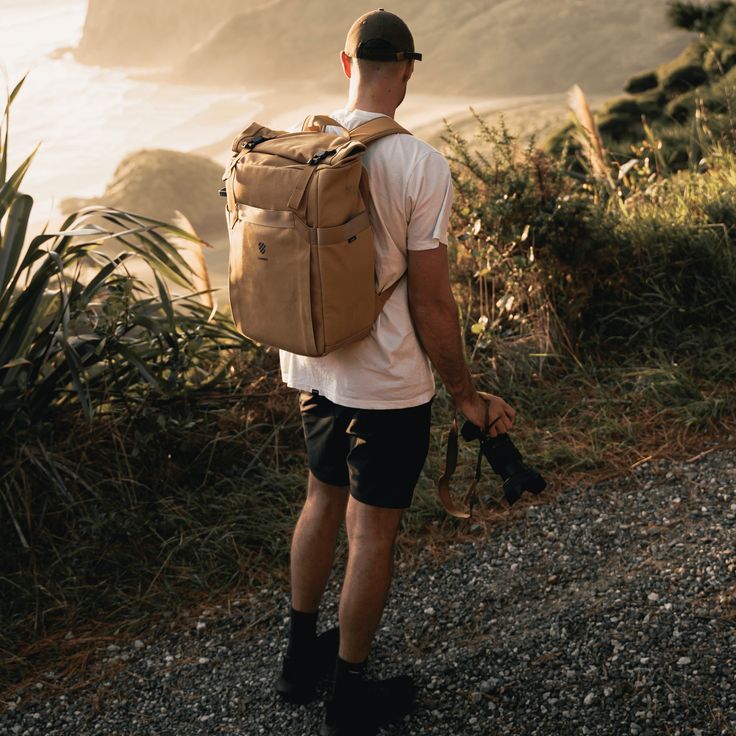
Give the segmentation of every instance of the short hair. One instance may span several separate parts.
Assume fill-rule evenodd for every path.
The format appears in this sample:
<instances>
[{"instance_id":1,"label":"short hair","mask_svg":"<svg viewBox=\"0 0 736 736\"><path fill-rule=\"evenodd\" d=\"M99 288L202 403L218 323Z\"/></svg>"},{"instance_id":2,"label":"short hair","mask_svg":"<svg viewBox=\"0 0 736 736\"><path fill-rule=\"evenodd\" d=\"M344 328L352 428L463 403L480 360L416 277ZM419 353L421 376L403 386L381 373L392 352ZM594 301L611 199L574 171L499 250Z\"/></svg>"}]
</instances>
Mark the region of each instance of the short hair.
<instances>
[{"instance_id":1,"label":"short hair","mask_svg":"<svg viewBox=\"0 0 736 736\"><path fill-rule=\"evenodd\" d=\"M376 76L384 74L387 72L392 73L398 73L398 70L406 68L404 65L410 62L410 60L394 61L371 60L358 58L354 57L350 57L351 66L357 66L360 72L361 76Z\"/></svg>"}]
</instances>

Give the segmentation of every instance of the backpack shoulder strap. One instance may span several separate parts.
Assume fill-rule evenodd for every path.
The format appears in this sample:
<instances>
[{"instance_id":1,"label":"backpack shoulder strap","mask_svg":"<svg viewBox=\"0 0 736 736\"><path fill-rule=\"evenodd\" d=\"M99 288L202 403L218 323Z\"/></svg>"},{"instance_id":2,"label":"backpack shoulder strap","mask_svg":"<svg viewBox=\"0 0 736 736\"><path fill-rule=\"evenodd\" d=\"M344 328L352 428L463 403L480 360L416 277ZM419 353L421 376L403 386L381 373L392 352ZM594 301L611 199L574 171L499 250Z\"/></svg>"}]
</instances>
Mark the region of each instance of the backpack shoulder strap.
<instances>
[{"instance_id":1,"label":"backpack shoulder strap","mask_svg":"<svg viewBox=\"0 0 736 736\"><path fill-rule=\"evenodd\" d=\"M329 116L319 115L308 115L303 122L301 130L305 131L316 128L323 132L327 126L334 126L344 131L347 138L348 132L344 126Z\"/></svg>"},{"instance_id":2,"label":"backpack shoulder strap","mask_svg":"<svg viewBox=\"0 0 736 736\"><path fill-rule=\"evenodd\" d=\"M381 116L364 123L350 131L350 136L352 140L356 140L366 145L386 136L396 134L406 134L411 135L411 133L400 125L394 120L386 116Z\"/></svg>"}]
</instances>

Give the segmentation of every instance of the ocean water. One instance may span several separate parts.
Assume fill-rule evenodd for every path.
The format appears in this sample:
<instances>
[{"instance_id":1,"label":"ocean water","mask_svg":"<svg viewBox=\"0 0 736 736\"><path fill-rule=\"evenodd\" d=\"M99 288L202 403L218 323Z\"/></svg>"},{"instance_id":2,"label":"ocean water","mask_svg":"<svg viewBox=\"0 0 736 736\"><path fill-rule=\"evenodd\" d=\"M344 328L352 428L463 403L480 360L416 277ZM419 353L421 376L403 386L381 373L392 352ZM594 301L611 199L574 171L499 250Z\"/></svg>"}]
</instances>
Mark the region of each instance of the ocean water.
<instances>
[{"instance_id":1,"label":"ocean water","mask_svg":"<svg viewBox=\"0 0 736 736\"><path fill-rule=\"evenodd\" d=\"M57 58L51 55L58 49L75 46L81 36L86 12L86 0L0 0L0 82L11 88L27 72L26 82L11 111L10 166L19 164L38 143L42 143L22 188L35 198L33 224L59 221L58 203L66 197L101 195L123 155L141 148L167 148L186 152L223 139L254 117L261 108L254 95L182 85L164 84L139 78L142 70L110 69L79 64L69 52ZM1 89L0 100L4 108L5 89Z\"/></svg>"}]
</instances>

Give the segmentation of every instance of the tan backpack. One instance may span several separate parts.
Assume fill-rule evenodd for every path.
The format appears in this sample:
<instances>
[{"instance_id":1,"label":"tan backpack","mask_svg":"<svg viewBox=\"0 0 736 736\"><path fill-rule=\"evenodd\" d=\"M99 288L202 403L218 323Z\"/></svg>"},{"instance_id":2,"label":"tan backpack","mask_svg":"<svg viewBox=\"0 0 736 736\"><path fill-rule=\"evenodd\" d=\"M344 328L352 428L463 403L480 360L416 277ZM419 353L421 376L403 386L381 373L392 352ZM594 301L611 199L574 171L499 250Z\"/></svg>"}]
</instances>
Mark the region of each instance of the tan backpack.
<instances>
[{"instance_id":1,"label":"tan backpack","mask_svg":"<svg viewBox=\"0 0 736 736\"><path fill-rule=\"evenodd\" d=\"M350 131L326 116L309 116L299 132L275 131L254 123L234 140L232 158L224 174L230 242L229 291L233 318L239 330L253 340L302 355L319 357L366 336L400 279L380 293L376 292L375 259L372 229L367 209L370 193L363 157L369 143L388 135L408 132L389 117L378 117ZM341 128L340 136L324 131L327 125Z\"/></svg>"}]
</instances>

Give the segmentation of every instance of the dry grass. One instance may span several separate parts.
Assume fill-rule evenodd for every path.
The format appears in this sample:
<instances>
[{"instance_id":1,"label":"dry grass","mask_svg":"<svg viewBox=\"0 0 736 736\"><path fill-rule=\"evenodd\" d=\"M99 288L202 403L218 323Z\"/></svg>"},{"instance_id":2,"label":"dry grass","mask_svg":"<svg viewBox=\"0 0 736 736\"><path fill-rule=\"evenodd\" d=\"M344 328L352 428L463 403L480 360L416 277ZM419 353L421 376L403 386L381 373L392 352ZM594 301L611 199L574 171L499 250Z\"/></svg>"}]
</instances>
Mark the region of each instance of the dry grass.
<instances>
[{"instance_id":1,"label":"dry grass","mask_svg":"<svg viewBox=\"0 0 736 736\"><path fill-rule=\"evenodd\" d=\"M190 552L174 564L175 553L163 558L154 554L134 572L142 592L136 595L129 587L116 590L117 607L106 603L111 591L99 601L96 615L89 617L86 602L74 604L71 590L65 607L55 612L51 606L15 624L29 643L9 642L1 648L3 697L8 700L16 689L43 680L45 699L51 692L85 687L109 677L111 664L99 662L108 644L128 642L188 626L205 611L219 605L226 612L234 601L262 587L286 586L286 551L291 525L300 505L304 459L297 426L278 440L266 433L243 440L242 419L253 411L250 421L263 427L283 424L283 418L293 412L293 396L269 376L256 379L258 389L245 400L232 398L229 408L220 397L207 397L217 404L219 434L200 441L199 460L211 475L217 446L242 441L248 463L257 457L261 472L271 471L274 483L295 488L293 495L276 494L267 501L271 525L261 530L261 542L232 533L222 549L201 533L176 541L176 549ZM400 559L410 566L428 554L439 562L451 556L451 543L482 540L488 535L500 533L505 524L538 503L555 503L558 495L570 485L589 484L629 473L639 463L656 458L689 459L722 446L735 446L736 424L732 416L711 424L706 431L681 424L654 402L631 411L632 399L610 400L610 386L595 383L593 378L556 380L551 376L525 392L515 439L551 483L541 498L526 496L510 510L503 501L499 482L486 465L481 486L481 502L470 522L460 522L443 514L435 489L451 412L449 402L441 390L437 398L431 456L399 539ZM464 446L454 488L459 497L474 472L475 452ZM213 508L198 507L200 525L222 529L222 519L213 518ZM197 539L210 546L194 554L190 544ZM169 513L186 515L185 500L179 508L170 507ZM552 407L546 399L553 387L558 392ZM53 680L43 676L50 669L56 673ZM170 609L176 613L171 617L161 615ZM214 576L212 567L217 566L222 574Z\"/></svg>"}]
</instances>

